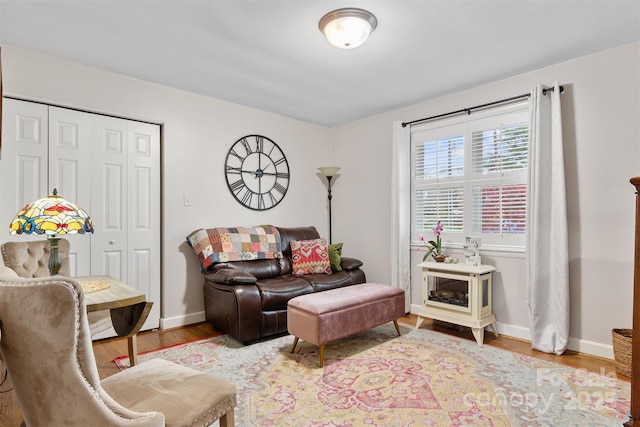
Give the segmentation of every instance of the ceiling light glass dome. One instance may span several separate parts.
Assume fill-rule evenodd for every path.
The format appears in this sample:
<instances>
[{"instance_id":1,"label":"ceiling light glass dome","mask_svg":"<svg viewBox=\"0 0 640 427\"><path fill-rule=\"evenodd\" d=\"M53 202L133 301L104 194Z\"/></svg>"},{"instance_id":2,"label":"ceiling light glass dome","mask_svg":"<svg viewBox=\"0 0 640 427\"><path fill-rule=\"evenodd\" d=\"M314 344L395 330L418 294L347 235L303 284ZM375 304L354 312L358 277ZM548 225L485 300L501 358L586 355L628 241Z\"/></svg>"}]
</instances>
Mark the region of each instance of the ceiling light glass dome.
<instances>
[{"instance_id":1,"label":"ceiling light glass dome","mask_svg":"<svg viewBox=\"0 0 640 427\"><path fill-rule=\"evenodd\" d=\"M333 46L343 49L350 49L358 47L364 43L377 26L377 20L375 16L366 10L355 8L345 8L332 11L323 16L319 22L319 29Z\"/></svg>"}]
</instances>

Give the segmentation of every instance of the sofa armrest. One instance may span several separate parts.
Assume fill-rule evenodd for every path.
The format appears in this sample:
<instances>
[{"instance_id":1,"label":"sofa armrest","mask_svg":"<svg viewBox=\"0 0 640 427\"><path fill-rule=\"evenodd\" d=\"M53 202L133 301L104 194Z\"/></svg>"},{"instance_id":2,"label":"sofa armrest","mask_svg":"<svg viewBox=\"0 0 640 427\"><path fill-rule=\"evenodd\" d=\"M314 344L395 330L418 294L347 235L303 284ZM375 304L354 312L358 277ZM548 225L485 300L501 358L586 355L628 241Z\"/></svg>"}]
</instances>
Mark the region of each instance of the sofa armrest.
<instances>
[{"instance_id":1,"label":"sofa armrest","mask_svg":"<svg viewBox=\"0 0 640 427\"><path fill-rule=\"evenodd\" d=\"M261 337L263 317L260 292L256 284L222 284L213 282L205 279L204 286L204 303L206 320L212 324L216 330L227 333L243 343L248 343Z\"/></svg>"},{"instance_id":2,"label":"sofa armrest","mask_svg":"<svg viewBox=\"0 0 640 427\"><path fill-rule=\"evenodd\" d=\"M342 257L341 260L341 266L342 270L348 271L352 271L357 269L361 267L363 264L363 262L357 259L353 258L346 257Z\"/></svg>"},{"instance_id":3,"label":"sofa armrest","mask_svg":"<svg viewBox=\"0 0 640 427\"><path fill-rule=\"evenodd\" d=\"M257 279L254 275L240 270L223 268L217 270L204 272L205 279L212 282L220 284L232 285L237 284L256 284Z\"/></svg>"}]
</instances>

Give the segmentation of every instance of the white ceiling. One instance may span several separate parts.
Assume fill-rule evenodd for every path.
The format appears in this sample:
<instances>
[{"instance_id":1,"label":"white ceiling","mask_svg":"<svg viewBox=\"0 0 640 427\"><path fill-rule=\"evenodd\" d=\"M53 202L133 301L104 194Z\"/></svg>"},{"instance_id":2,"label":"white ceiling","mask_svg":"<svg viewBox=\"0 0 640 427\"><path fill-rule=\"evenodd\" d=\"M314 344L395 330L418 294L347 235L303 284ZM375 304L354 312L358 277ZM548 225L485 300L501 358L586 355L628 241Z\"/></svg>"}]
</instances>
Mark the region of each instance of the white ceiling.
<instances>
[{"instance_id":1,"label":"white ceiling","mask_svg":"<svg viewBox=\"0 0 640 427\"><path fill-rule=\"evenodd\" d=\"M372 0L368 1L290 0L71 0L0 0L0 43L43 53L122 74L313 123L331 127L623 44L640 40L640 0ZM318 30L318 21L326 12L343 7L361 7L377 15L378 27L366 44L353 50L342 50L332 47Z\"/></svg>"}]
</instances>

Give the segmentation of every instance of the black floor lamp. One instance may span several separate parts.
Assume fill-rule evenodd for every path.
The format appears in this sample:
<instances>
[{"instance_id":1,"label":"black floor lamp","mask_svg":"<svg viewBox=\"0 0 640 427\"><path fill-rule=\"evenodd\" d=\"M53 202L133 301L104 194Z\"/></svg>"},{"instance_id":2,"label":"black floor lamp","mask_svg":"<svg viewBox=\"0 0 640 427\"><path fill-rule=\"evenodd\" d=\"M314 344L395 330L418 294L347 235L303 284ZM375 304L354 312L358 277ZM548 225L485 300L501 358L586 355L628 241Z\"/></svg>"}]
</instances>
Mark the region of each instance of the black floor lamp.
<instances>
[{"instance_id":1,"label":"black floor lamp","mask_svg":"<svg viewBox=\"0 0 640 427\"><path fill-rule=\"evenodd\" d=\"M332 196L331 191L331 182L332 178L336 175L340 167L319 167L318 170L327 178L328 182L328 189L329 211L329 244L333 243L332 242L332 235L331 214L332 210L331 205Z\"/></svg>"}]
</instances>

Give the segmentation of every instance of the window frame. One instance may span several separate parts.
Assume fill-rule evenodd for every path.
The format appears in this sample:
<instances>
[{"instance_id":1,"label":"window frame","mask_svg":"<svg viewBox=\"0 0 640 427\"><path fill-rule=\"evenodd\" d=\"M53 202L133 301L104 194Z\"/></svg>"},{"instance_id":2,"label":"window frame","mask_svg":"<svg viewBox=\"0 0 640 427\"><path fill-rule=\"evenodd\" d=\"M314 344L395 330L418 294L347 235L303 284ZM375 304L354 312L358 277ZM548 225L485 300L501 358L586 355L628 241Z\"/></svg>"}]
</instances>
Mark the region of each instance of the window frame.
<instances>
[{"instance_id":1,"label":"window frame","mask_svg":"<svg viewBox=\"0 0 640 427\"><path fill-rule=\"evenodd\" d=\"M416 195L418 191L428 188L434 189L434 185L443 187L452 186L461 187L463 192L463 202L466 206L463 211L463 227L461 232L448 231L446 225L442 235L443 247L457 249L463 249L466 236L480 237L483 251L509 252L524 253L526 232L517 235L503 234L498 238L473 232L473 187L481 182L488 183L494 182L503 186L518 184L527 185L528 167L515 172L507 170L489 177L474 173L472 163L472 140L473 132L482 129L489 129L504 125L527 123L530 136L530 104L528 99L522 101L478 111L470 115L458 116L412 126L410 134L410 165L411 169L410 184L411 246L424 247L424 242L419 239L422 235L425 242L434 238L431 228L417 229L416 211L418 201ZM459 135L453 131L463 132L464 138L464 145L463 177L442 177L426 182L416 180L416 157L415 148L418 141L426 141ZM527 157L530 142L528 136Z\"/></svg>"}]
</instances>

